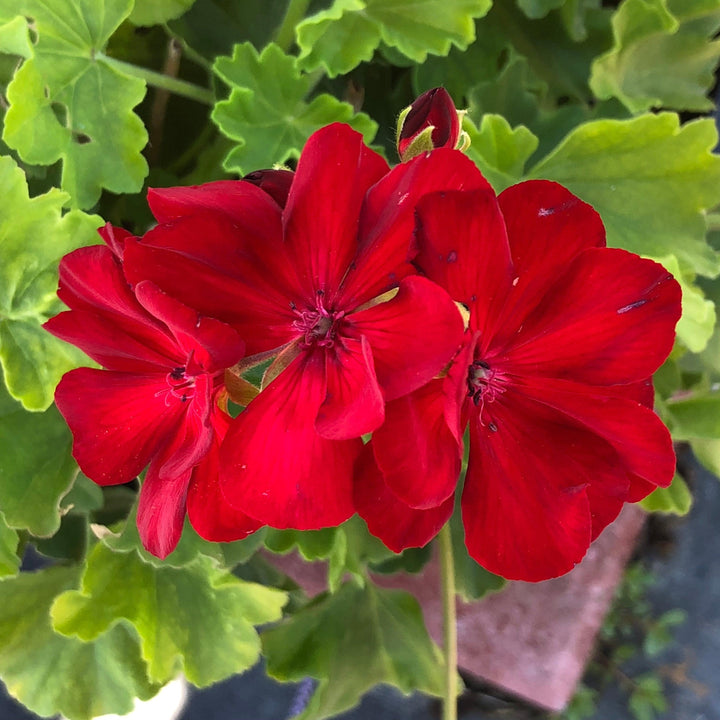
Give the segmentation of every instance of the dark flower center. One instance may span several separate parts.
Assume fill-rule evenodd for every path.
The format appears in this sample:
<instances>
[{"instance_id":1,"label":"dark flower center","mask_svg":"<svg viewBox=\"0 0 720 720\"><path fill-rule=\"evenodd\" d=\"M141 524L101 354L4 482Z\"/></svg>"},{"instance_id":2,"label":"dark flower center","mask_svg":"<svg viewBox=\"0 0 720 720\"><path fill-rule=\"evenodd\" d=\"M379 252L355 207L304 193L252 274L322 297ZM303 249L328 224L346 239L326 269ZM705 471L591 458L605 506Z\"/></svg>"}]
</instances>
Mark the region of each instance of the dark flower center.
<instances>
[{"instance_id":1,"label":"dark flower center","mask_svg":"<svg viewBox=\"0 0 720 720\"><path fill-rule=\"evenodd\" d=\"M469 366L467 378L468 397L472 398L473 404L477 407L481 407L481 413L485 404L492 402L505 391L505 379L504 375L493 368L485 360L476 360Z\"/></svg>"},{"instance_id":2,"label":"dark flower center","mask_svg":"<svg viewBox=\"0 0 720 720\"><path fill-rule=\"evenodd\" d=\"M169 404L169 397L171 396L185 403L194 396L195 388L195 377L187 374L187 369L185 366L176 367L166 375L166 379L169 389L168 395L166 397L166 404Z\"/></svg>"},{"instance_id":3,"label":"dark flower center","mask_svg":"<svg viewBox=\"0 0 720 720\"><path fill-rule=\"evenodd\" d=\"M305 347L319 346L327 348L332 347L341 326L345 311L329 311L325 308L323 291L317 291L315 307L304 310L299 310L293 306L293 310L297 318L292 324L293 328L304 337L302 343Z\"/></svg>"}]
</instances>

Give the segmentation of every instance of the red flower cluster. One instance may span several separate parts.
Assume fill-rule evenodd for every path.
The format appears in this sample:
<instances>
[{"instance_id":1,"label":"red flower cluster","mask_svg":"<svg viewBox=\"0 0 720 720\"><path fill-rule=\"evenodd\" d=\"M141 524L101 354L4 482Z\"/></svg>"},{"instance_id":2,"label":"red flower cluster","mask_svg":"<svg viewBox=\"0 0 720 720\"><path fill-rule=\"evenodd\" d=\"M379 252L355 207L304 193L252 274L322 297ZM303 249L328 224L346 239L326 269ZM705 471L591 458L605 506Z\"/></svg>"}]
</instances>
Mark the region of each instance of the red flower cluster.
<instances>
[{"instance_id":1,"label":"red flower cluster","mask_svg":"<svg viewBox=\"0 0 720 720\"><path fill-rule=\"evenodd\" d=\"M473 164L460 152L442 146L392 169L347 126L333 124L310 137L295 171L256 172L244 180L149 192L149 202L158 224L141 238L107 227L102 234L109 246L80 249L63 260L59 294L71 309L48 322L48 330L80 347L105 368L72 370L60 383L55 398L75 437L74 454L83 471L99 484L125 483L149 465L141 491L138 522L145 547L162 558L177 544L186 510L194 529L210 540L236 540L264 524L282 528L313 529L337 525L359 511L375 534L395 550L428 542L451 515L462 455L463 429L469 424L471 453L462 502L470 555L496 573L535 580L568 571L622 506L672 478L673 452L667 431L653 413L651 375L670 350L679 313L679 287L661 266L623 251L604 248L603 227L594 211L558 185L541 181L514 186L498 198ZM232 421L227 413L224 376L244 355L270 361L260 394Z\"/></svg>"}]
</instances>

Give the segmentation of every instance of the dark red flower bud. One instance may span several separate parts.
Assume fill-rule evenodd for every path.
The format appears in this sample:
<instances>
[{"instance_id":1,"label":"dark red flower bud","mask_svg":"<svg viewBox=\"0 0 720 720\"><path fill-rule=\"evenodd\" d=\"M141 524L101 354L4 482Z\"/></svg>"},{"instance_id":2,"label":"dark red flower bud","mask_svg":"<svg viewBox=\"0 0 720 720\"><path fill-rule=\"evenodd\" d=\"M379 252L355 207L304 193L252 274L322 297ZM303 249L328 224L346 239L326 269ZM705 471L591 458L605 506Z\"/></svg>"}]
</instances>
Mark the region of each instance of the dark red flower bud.
<instances>
[{"instance_id":1,"label":"dark red flower bud","mask_svg":"<svg viewBox=\"0 0 720 720\"><path fill-rule=\"evenodd\" d=\"M440 147L456 148L460 133L460 124L457 110L450 96L444 88L438 87L421 94L400 116L398 122L397 147L401 160L406 161L421 153Z\"/></svg>"},{"instance_id":2,"label":"dark red flower bud","mask_svg":"<svg viewBox=\"0 0 720 720\"><path fill-rule=\"evenodd\" d=\"M281 208L285 207L288 195L294 176L294 172L288 170L276 169L267 169L255 171L243 177L243 180L250 182L254 184L271 196Z\"/></svg>"}]
</instances>

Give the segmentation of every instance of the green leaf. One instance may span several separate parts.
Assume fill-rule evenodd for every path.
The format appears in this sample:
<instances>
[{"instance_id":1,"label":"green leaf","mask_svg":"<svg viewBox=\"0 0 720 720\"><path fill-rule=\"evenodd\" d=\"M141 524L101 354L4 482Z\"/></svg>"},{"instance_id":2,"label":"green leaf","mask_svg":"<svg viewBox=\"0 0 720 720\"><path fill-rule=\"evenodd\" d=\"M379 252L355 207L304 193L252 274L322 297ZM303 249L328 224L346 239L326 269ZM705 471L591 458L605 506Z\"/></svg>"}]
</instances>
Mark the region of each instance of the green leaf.
<instances>
[{"instance_id":1,"label":"green leaf","mask_svg":"<svg viewBox=\"0 0 720 720\"><path fill-rule=\"evenodd\" d=\"M466 602L479 599L489 593L501 590L508 583L505 579L488 571L477 563L474 559L469 556L464 540L464 529L459 508L456 509L450 521L455 573L456 594Z\"/></svg>"},{"instance_id":2,"label":"green leaf","mask_svg":"<svg viewBox=\"0 0 720 720\"><path fill-rule=\"evenodd\" d=\"M67 194L54 189L40 197L30 198L24 174L9 157L0 157L0 194L3 200L0 210L0 362L10 394L31 410L45 410L52 402L54 389L61 376L87 359L81 351L55 338L41 328L41 324L63 308L56 295L58 261L65 254L81 246L96 242L100 218L75 211L62 215L62 209L67 201Z\"/></svg>"},{"instance_id":3,"label":"green leaf","mask_svg":"<svg viewBox=\"0 0 720 720\"><path fill-rule=\"evenodd\" d=\"M49 716L59 713L70 720L86 720L112 712L127 713L132 709L134 698L148 699L160 688L149 683L136 639L126 628L117 627L91 643L83 643L77 639L64 637L53 632L49 615L50 606L58 594L76 586L79 570L72 567L56 567L33 573L23 573L0 583L0 675L11 693L38 715Z\"/></svg>"},{"instance_id":4,"label":"green leaf","mask_svg":"<svg viewBox=\"0 0 720 720\"><path fill-rule=\"evenodd\" d=\"M428 54L447 55L452 45L465 49L475 38L473 19L483 17L490 9L493 0L335 0L331 7L303 20L296 29L297 42L301 50L299 60L303 68L312 70L323 67L331 77L349 72L363 61L369 60L382 41L417 63L424 62Z\"/></svg>"},{"instance_id":5,"label":"green leaf","mask_svg":"<svg viewBox=\"0 0 720 720\"><path fill-rule=\"evenodd\" d=\"M628 707L636 720L655 720L658 714L663 712L668 708L663 692L662 682L658 676L648 673L648 674L634 678L633 682L635 688L628 699Z\"/></svg>"},{"instance_id":6,"label":"green leaf","mask_svg":"<svg viewBox=\"0 0 720 720\"><path fill-rule=\"evenodd\" d=\"M181 669L190 681L199 686L207 685L249 668L259 659L260 642L253 625L279 620L286 593L242 581L219 569L211 559L202 558L182 568L156 567L144 562L136 552L121 553L113 551L99 542L90 554L80 591L71 590L58 597L51 611L55 629L65 635L76 635L86 641L98 637L122 619L130 622L139 634L143 659L147 660L149 676L156 681L167 682Z\"/></svg>"},{"instance_id":7,"label":"green leaf","mask_svg":"<svg viewBox=\"0 0 720 720\"><path fill-rule=\"evenodd\" d=\"M26 58L31 57L33 52L28 32L27 22L24 17L18 16L6 22L0 22L0 48L2 52Z\"/></svg>"},{"instance_id":8,"label":"green leaf","mask_svg":"<svg viewBox=\"0 0 720 720\"><path fill-rule=\"evenodd\" d=\"M304 99L311 89L312 79L298 70L295 58L284 54L278 46L270 44L259 55L250 42L235 46L233 57L219 57L215 64L215 72L232 87L229 99L217 103L212 114L213 119L223 133L237 142L237 147L232 150L225 160L226 169L243 173L262 168L268 168L298 157L308 137L320 127L335 121L346 122L363 134L369 143L377 129L376 123L363 113L354 114L352 106L326 94L319 95L308 104Z\"/></svg>"},{"instance_id":9,"label":"green leaf","mask_svg":"<svg viewBox=\"0 0 720 720\"><path fill-rule=\"evenodd\" d=\"M536 19L544 17L552 10L562 6L567 0L517 0L517 4L529 18Z\"/></svg>"},{"instance_id":10,"label":"green leaf","mask_svg":"<svg viewBox=\"0 0 720 720\"><path fill-rule=\"evenodd\" d=\"M466 153L476 164L498 193L507 187L520 181L523 175L526 162L538 146L538 138L523 125L512 128L503 116L486 114L482 118L479 130L467 116L462 126L472 141Z\"/></svg>"},{"instance_id":11,"label":"green leaf","mask_svg":"<svg viewBox=\"0 0 720 720\"><path fill-rule=\"evenodd\" d=\"M682 516L687 514L692 506L693 498L687 485L681 476L676 473L670 486L666 488L659 488L654 491L639 503L647 512L662 512Z\"/></svg>"},{"instance_id":12,"label":"green leaf","mask_svg":"<svg viewBox=\"0 0 720 720\"><path fill-rule=\"evenodd\" d=\"M19 542L19 537L16 531L9 527L5 521L3 514L0 512L0 579L4 576L17 574L20 566L21 560L17 553Z\"/></svg>"},{"instance_id":13,"label":"green leaf","mask_svg":"<svg viewBox=\"0 0 720 720\"><path fill-rule=\"evenodd\" d=\"M674 439L679 440L687 440L695 438L715 440L720 438L720 393L708 392L706 393L697 393L689 397L670 400L666 403L666 408L669 414L670 425Z\"/></svg>"},{"instance_id":14,"label":"green leaf","mask_svg":"<svg viewBox=\"0 0 720 720\"><path fill-rule=\"evenodd\" d=\"M28 529L34 536L49 536L55 533L60 525L60 501L71 485L77 470L77 466L71 456L71 435L63 419L54 406L43 413L29 413L10 397L0 384L0 507L8 526L19 529Z\"/></svg>"},{"instance_id":15,"label":"green leaf","mask_svg":"<svg viewBox=\"0 0 720 720\"><path fill-rule=\"evenodd\" d=\"M104 502L103 493L101 487L96 484L81 472L79 472L76 477L70 492L62 499L62 507L66 512L70 511L82 513L87 513L102 508Z\"/></svg>"},{"instance_id":16,"label":"green leaf","mask_svg":"<svg viewBox=\"0 0 720 720\"><path fill-rule=\"evenodd\" d=\"M220 545L205 540L196 533L186 518L182 534L177 546L165 559L161 560L145 550L141 542L137 526L137 503L136 501L126 519L124 525L119 533L108 533L103 535L102 542L112 550L123 553L137 552L143 561L158 568L170 567L181 568L193 562L202 555L219 562L223 560L223 552Z\"/></svg>"},{"instance_id":17,"label":"green leaf","mask_svg":"<svg viewBox=\"0 0 720 720\"><path fill-rule=\"evenodd\" d=\"M268 673L280 681L295 681L309 676L320 680L320 684L304 713L300 716L301 720L318 720L333 716L354 706L365 692L378 683L392 684L406 692L417 690L434 695L441 695L443 691L441 654L428 636L417 601L405 592L381 589L369 583L362 587L347 582L334 595L321 595L296 614L262 635L263 650L267 660Z\"/></svg>"},{"instance_id":18,"label":"green leaf","mask_svg":"<svg viewBox=\"0 0 720 720\"><path fill-rule=\"evenodd\" d=\"M707 111L715 105L706 96L714 81L714 71L720 56L720 41L712 39L720 28L720 0L624 0L614 15L612 21L614 40L613 47L594 61L590 83L595 94L602 99L616 97L633 113L643 112L654 107L665 107L680 110Z\"/></svg>"},{"instance_id":19,"label":"green leaf","mask_svg":"<svg viewBox=\"0 0 720 720\"><path fill-rule=\"evenodd\" d=\"M529 177L554 180L564 185L599 212L605 224L609 245L624 248L642 255L657 257L675 254L683 270L713 276L720 272L719 255L706 243L704 211L720 203L720 158L710 152L718 140L713 120L697 120L680 127L678 117L670 112L657 115L645 115L629 120L600 120L586 123L573 130L558 147L530 170Z\"/></svg>"},{"instance_id":20,"label":"green leaf","mask_svg":"<svg viewBox=\"0 0 720 720\"><path fill-rule=\"evenodd\" d=\"M674 276L681 286L682 290L682 316L676 328L677 336L692 353L699 353L706 347L713 334L716 318L715 306L713 302L705 297L701 289L692 283L693 277L683 273L675 256L671 255L654 259L665 267Z\"/></svg>"},{"instance_id":21,"label":"green leaf","mask_svg":"<svg viewBox=\"0 0 720 720\"><path fill-rule=\"evenodd\" d=\"M88 551L89 537L89 527L87 515L71 512L62 516L59 530L50 538L36 539L32 541L38 552L49 557L65 561L79 562L83 561Z\"/></svg>"},{"instance_id":22,"label":"green leaf","mask_svg":"<svg viewBox=\"0 0 720 720\"><path fill-rule=\"evenodd\" d=\"M162 24L179 17L189 10L195 0L136 0L133 8L128 18L133 24L141 26L149 26L157 24Z\"/></svg>"},{"instance_id":23,"label":"green leaf","mask_svg":"<svg viewBox=\"0 0 720 720\"><path fill-rule=\"evenodd\" d=\"M696 457L701 464L713 473L716 477L720 477L720 439L690 438L689 442Z\"/></svg>"},{"instance_id":24,"label":"green leaf","mask_svg":"<svg viewBox=\"0 0 720 720\"><path fill-rule=\"evenodd\" d=\"M133 4L131 0L19 0L0 0L0 21L23 15L31 18L38 38L33 47L33 56L24 62L7 89L9 105L2 139L28 163L46 165L62 160L62 188L70 194L74 206L84 208L94 206L104 188L116 193L140 191L148 166L140 152L147 141L147 134L140 118L131 111L145 95L145 83L118 70L102 52L110 36L128 15Z\"/></svg>"},{"instance_id":25,"label":"green leaf","mask_svg":"<svg viewBox=\"0 0 720 720\"><path fill-rule=\"evenodd\" d=\"M643 651L649 657L654 657L658 655L672 642L673 638L672 632L673 628L684 623L687 618L687 613L681 609L675 609L666 612L653 622L652 622L643 642Z\"/></svg>"},{"instance_id":26,"label":"green leaf","mask_svg":"<svg viewBox=\"0 0 720 720\"><path fill-rule=\"evenodd\" d=\"M268 529L265 536L265 545L272 552L278 554L285 554L296 548L305 560L311 561L321 559L326 559L330 556L336 541L338 528L334 527L318 530L308 531Z\"/></svg>"}]
</instances>

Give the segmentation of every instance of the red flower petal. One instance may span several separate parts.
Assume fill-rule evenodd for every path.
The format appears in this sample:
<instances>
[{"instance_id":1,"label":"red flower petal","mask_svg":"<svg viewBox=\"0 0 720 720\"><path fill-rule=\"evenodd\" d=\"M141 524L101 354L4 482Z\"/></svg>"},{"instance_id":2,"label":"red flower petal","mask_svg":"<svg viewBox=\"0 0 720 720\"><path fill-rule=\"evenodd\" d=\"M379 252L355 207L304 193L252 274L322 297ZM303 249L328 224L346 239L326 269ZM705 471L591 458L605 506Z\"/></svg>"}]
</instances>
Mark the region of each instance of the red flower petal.
<instances>
[{"instance_id":1,"label":"red flower petal","mask_svg":"<svg viewBox=\"0 0 720 720\"><path fill-rule=\"evenodd\" d=\"M303 287L312 298L318 290L323 290L331 302L357 248L357 226L365 195L369 188L388 172L388 165L384 159L365 145L361 135L346 125L336 123L316 131L308 140L301 154L284 213L284 221L286 245L301 278Z\"/></svg>"},{"instance_id":2,"label":"red flower petal","mask_svg":"<svg viewBox=\"0 0 720 720\"><path fill-rule=\"evenodd\" d=\"M126 336L138 341L147 351L133 349L132 354L118 346L123 344L123 338L108 339L107 355L112 355L115 347L121 357L135 357L155 363L158 357L173 358L176 352L174 345L165 328L158 320L150 316L135 298L123 274L120 263L108 247L99 245L79 249L64 257L60 264L58 297L71 309L92 312L118 336ZM68 315L63 322L64 332L73 332L72 323L76 324L74 335L77 339L62 337L84 349L80 342L84 334L88 342L98 347L106 340L95 341L92 332L85 334L82 316ZM51 332L55 333L52 322L47 326ZM99 335L108 335L107 331Z\"/></svg>"},{"instance_id":3,"label":"red flower petal","mask_svg":"<svg viewBox=\"0 0 720 720\"><path fill-rule=\"evenodd\" d=\"M169 370L178 364L181 359L177 349L170 338L150 326L150 333L147 326L129 323L124 329L121 322L114 324L114 318L103 314L79 310L72 310L60 314L48 320L42 327L55 336L78 347L89 356L104 367L118 372L156 373L161 369ZM167 340L167 351L161 354L156 348L161 343L152 343L147 337Z\"/></svg>"},{"instance_id":4,"label":"red flower petal","mask_svg":"<svg viewBox=\"0 0 720 720\"><path fill-rule=\"evenodd\" d=\"M490 188L475 191L436 193L423 198L418 204L417 216L418 228L417 235L419 250L415 263L431 279L447 290L453 299L464 304L471 312L472 328L481 330L484 336L493 337L494 325L506 300L515 276L503 219L494 193Z\"/></svg>"},{"instance_id":5,"label":"red flower petal","mask_svg":"<svg viewBox=\"0 0 720 720\"><path fill-rule=\"evenodd\" d=\"M317 432L326 439L343 440L359 437L376 429L384 420L384 400L375 373L372 355L367 339L363 336L360 340L344 339L325 351L326 363L327 395L319 410L315 425Z\"/></svg>"},{"instance_id":6,"label":"red flower petal","mask_svg":"<svg viewBox=\"0 0 720 720\"><path fill-rule=\"evenodd\" d=\"M656 414L650 409L632 400L618 396L618 389L611 389L608 393L602 388L594 388L551 378L524 378L522 393L537 402L561 412L579 426L585 427L608 442L615 449L626 471L662 487L668 486L672 480L675 469L675 457L670 433Z\"/></svg>"},{"instance_id":7,"label":"red flower petal","mask_svg":"<svg viewBox=\"0 0 720 720\"><path fill-rule=\"evenodd\" d=\"M374 432L371 443L377 463L382 471L385 483L402 502L413 508L430 508L438 506L454 493L461 467L462 448L448 426L445 416L445 397L443 393L444 379L434 379L414 392L388 403L385 409L385 423Z\"/></svg>"},{"instance_id":8,"label":"red flower petal","mask_svg":"<svg viewBox=\"0 0 720 720\"><path fill-rule=\"evenodd\" d=\"M179 474L161 478L158 474L158 468L162 463L162 458L155 458L149 467L142 485L138 502L137 523L140 538L145 549L162 560L174 550L181 537L186 509L186 496L192 470L188 469ZM173 452L171 447L169 453Z\"/></svg>"},{"instance_id":9,"label":"red flower petal","mask_svg":"<svg viewBox=\"0 0 720 720\"><path fill-rule=\"evenodd\" d=\"M413 238L416 206L421 197L434 191L488 189L489 185L473 163L461 153L450 149L440 148L428 154L419 156L394 168L372 188L368 194L360 221L358 251L342 287L339 302L344 308L353 309L392 288L404 277L415 272L410 264L417 251Z\"/></svg>"},{"instance_id":10,"label":"red flower petal","mask_svg":"<svg viewBox=\"0 0 720 720\"><path fill-rule=\"evenodd\" d=\"M168 387L162 375L142 375L83 368L66 373L57 387L55 397L58 408L66 420L74 436L73 454L84 473L99 485L111 485L129 482L157 455L162 452L178 433L186 408L179 400L166 404Z\"/></svg>"},{"instance_id":11,"label":"red flower petal","mask_svg":"<svg viewBox=\"0 0 720 720\"><path fill-rule=\"evenodd\" d=\"M278 528L315 529L337 525L349 518L354 511L352 500L352 468L362 444L361 440L336 441L324 439L315 430L315 419L326 394L324 352L304 352L297 358L250 403L244 412L233 421L220 451L222 492L231 505L261 522Z\"/></svg>"},{"instance_id":12,"label":"red flower petal","mask_svg":"<svg viewBox=\"0 0 720 720\"><path fill-rule=\"evenodd\" d=\"M251 172L243 177L243 181L252 183L268 194L281 208L285 207L294 176L294 172L280 169L268 169Z\"/></svg>"},{"instance_id":13,"label":"red flower petal","mask_svg":"<svg viewBox=\"0 0 720 720\"><path fill-rule=\"evenodd\" d=\"M606 385L640 382L653 373L669 354L674 341L674 328L680 314L680 286L661 265L619 249L592 249L584 252L571 263L564 274L556 279L556 285L525 317L521 328L517 329L507 354L508 367L513 373L560 377L591 384Z\"/></svg>"},{"instance_id":14,"label":"red flower petal","mask_svg":"<svg viewBox=\"0 0 720 720\"><path fill-rule=\"evenodd\" d=\"M223 213L242 228L262 228L269 218L278 215L277 205L270 196L252 183L235 180L222 180L194 186L148 189L148 203L158 223L164 224L180 218L198 214Z\"/></svg>"},{"instance_id":15,"label":"red flower petal","mask_svg":"<svg viewBox=\"0 0 720 720\"><path fill-rule=\"evenodd\" d=\"M210 373L227 368L235 364L243 355L245 345L235 330L226 324L212 318L202 316L160 290L157 286L148 281L142 281L135 288L137 298L150 313L164 322L173 334L181 350L192 357L193 364Z\"/></svg>"},{"instance_id":16,"label":"red flower petal","mask_svg":"<svg viewBox=\"0 0 720 720\"><path fill-rule=\"evenodd\" d=\"M214 437L209 452L193 472L187 496L187 511L190 522L197 533L206 540L213 542L230 542L245 538L260 527L260 523L228 505L220 490L219 477L219 448L229 425L229 417L218 411L213 416Z\"/></svg>"},{"instance_id":17,"label":"red flower petal","mask_svg":"<svg viewBox=\"0 0 720 720\"><path fill-rule=\"evenodd\" d=\"M357 463L357 479L354 486L354 498L358 514L366 521L369 531L394 552L398 553L407 548L424 546L433 539L449 519L453 512L454 496L450 497L439 506L423 510L413 509L401 502L384 483L382 476L374 461L373 454L370 447L366 445Z\"/></svg>"},{"instance_id":18,"label":"red flower petal","mask_svg":"<svg viewBox=\"0 0 720 720\"><path fill-rule=\"evenodd\" d=\"M456 306L444 290L425 278L411 275L401 282L397 295L390 300L352 314L348 320L360 334L367 338L371 346L378 380L387 400L392 400L416 389L427 382L446 366L461 344L463 332L462 318Z\"/></svg>"},{"instance_id":19,"label":"red flower petal","mask_svg":"<svg viewBox=\"0 0 720 720\"><path fill-rule=\"evenodd\" d=\"M538 581L564 574L582 559L591 541L591 523L589 503L584 488L592 478L593 462L605 446L558 413L526 399L509 389L502 399L485 408L482 426L476 416L470 421L470 458L462 500L462 506L467 548L471 556L486 569L509 579Z\"/></svg>"},{"instance_id":20,"label":"red flower petal","mask_svg":"<svg viewBox=\"0 0 720 720\"><path fill-rule=\"evenodd\" d=\"M498 201L505 220L517 281L509 298L505 316L514 330L521 324L514 314L516 308L523 312L537 303L565 269L569 261L585 249L605 246L605 231L601 219L595 210L557 183L541 180L532 180L510 187L500 194Z\"/></svg>"},{"instance_id":21,"label":"red flower petal","mask_svg":"<svg viewBox=\"0 0 720 720\"><path fill-rule=\"evenodd\" d=\"M236 328L247 344L247 353L252 354L277 348L289 342L297 333L291 327L296 318L291 309L289 298L300 297L299 283L295 270L289 262L282 240L279 219L279 208L273 203L276 213L275 220L251 233L245 234L225 216L218 214L195 215L158 227L146 234L142 242L127 242L125 253L125 269L129 280L134 283L150 280L170 295L203 314L225 322Z\"/></svg>"}]
</instances>

